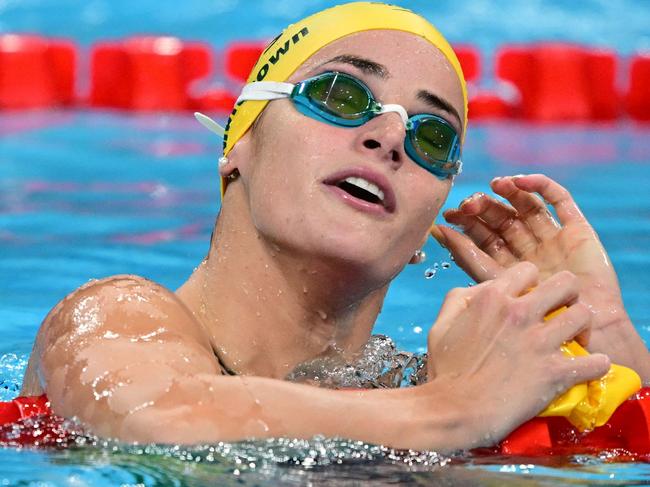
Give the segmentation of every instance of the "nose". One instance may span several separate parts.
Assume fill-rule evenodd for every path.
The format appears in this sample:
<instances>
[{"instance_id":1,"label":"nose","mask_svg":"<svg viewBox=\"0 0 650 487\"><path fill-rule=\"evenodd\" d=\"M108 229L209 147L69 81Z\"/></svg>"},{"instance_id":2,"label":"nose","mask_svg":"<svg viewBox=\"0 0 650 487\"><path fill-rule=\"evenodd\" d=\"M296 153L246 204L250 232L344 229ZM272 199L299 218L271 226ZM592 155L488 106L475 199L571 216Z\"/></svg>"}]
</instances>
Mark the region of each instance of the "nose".
<instances>
[{"instance_id":1,"label":"nose","mask_svg":"<svg viewBox=\"0 0 650 487\"><path fill-rule=\"evenodd\" d=\"M404 151L404 140L406 133L405 118L401 111L389 109L369 121L357 129L356 145L358 150L367 155L389 162L391 167L395 170L401 166L407 157Z\"/></svg>"}]
</instances>

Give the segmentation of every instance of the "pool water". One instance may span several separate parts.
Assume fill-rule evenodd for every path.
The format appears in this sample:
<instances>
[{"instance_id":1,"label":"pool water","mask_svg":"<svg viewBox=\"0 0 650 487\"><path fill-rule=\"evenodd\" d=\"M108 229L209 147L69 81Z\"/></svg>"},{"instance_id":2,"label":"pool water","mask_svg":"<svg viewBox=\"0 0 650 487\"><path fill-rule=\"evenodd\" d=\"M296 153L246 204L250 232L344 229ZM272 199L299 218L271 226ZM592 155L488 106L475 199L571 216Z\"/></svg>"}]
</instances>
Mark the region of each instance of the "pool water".
<instances>
[{"instance_id":1,"label":"pool water","mask_svg":"<svg viewBox=\"0 0 650 487\"><path fill-rule=\"evenodd\" d=\"M32 342L44 314L65 294L92 278L121 273L137 273L176 289L203 258L219 204L216 164L218 141L186 115L131 115L107 112L0 112L0 333L0 401L16 396ZM627 485L650 482L650 464L618 464L594 457L536 459L441 457L433 453L408 455L357 443L318 439L311 442L267 442L209 446L192 449L136 448L80 437L78 447L61 451L0 450L0 485L39 480L49 485L179 484L196 486L210 479L224 485L242 480L255 484L347 483L357 481L443 482L452 485L521 484L529 480L537 485L580 484ZM487 190L487 181L498 175L543 171L569 187L602 238L619 273L626 305L641 335L650 342L649 272L650 218L650 128L621 122L602 126L531 126L519 123L496 123L473 126L468 135L464 174L459 177L446 206L453 206L473 191ZM470 283L444 250L430 240L426 248L427 263L408 267L393 284L375 331L392 336L401 350L424 352L427 333L447 289Z\"/></svg>"}]
</instances>

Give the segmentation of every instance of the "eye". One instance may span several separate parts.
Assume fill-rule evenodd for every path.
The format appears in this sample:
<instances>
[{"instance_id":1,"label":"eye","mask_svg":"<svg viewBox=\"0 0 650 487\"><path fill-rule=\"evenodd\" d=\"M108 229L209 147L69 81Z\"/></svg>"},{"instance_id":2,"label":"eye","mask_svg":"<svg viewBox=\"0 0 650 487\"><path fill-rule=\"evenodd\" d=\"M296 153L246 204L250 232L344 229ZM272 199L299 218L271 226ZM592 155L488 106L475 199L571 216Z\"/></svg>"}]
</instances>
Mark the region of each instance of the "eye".
<instances>
[{"instance_id":1,"label":"eye","mask_svg":"<svg viewBox=\"0 0 650 487\"><path fill-rule=\"evenodd\" d=\"M350 116L357 115L368 109L370 102L370 98L365 88L360 83L349 77L337 76L335 73L330 76L326 76L312 83L308 92L309 97L329 111L339 115L346 115Z\"/></svg>"}]
</instances>

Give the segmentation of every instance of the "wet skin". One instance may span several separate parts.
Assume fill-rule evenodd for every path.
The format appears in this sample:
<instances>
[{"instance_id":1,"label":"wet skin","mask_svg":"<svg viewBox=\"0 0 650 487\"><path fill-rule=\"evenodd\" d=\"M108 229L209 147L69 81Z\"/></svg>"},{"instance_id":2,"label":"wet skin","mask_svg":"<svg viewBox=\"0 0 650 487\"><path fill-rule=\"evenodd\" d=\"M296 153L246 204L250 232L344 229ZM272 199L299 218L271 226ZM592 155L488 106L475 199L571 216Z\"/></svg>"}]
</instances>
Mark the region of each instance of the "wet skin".
<instances>
[{"instance_id":1,"label":"wet skin","mask_svg":"<svg viewBox=\"0 0 650 487\"><path fill-rule=\"evenodd\" d=\"M79 417L98 434L128 440L185 443L279 436L311 437L316 434L347 437L399 447L447 450L491 444L544 408L553 395L577 383L603 375L610 362L601 354L569 360L559 352L559 344L590 329L591 312L580 300L580 280L567 270L541 277L536 266L525 262L507 266L496 277L470 288L450 292L429 335L430 383L414 388L388 391L333 391L279 381L299 363L335 349L344 354L358 350L368 339L390 280L413 258L448 193L452 182L439 180L409 159L403 151L404 126L396 113L385 114L356 129L334 127L303 116L286 99L270 102L259 122L236 144L221 175L240 174L228 187L208 256L176 293L136 276L118 276L90 283L69 295L50 312L40 329L25 379L23 394L47 393L57 414ZM459 82L442 54L420 38L402 32L376 31L349 36L321 49L290 78L294 82L333 68L360 77L382 103L401 103L409 113L428 112L443 116L459 128L464 124L451 111L431 106L417 94L423 89L446 101L458 113L464 113ZM370 208L331 187L331 180L353 172L376 182L394 195L394 208ZM368 60L386 68L385 77L370 73L357 64L341 61L340 55ZM544 325L543 315L565 303L569 310ZM214 352L240 376L223 376ZM466 259L475 249L459 245L458 256ZM503 397L510 398L504 415Z\"/></svg>"}]
</instances>

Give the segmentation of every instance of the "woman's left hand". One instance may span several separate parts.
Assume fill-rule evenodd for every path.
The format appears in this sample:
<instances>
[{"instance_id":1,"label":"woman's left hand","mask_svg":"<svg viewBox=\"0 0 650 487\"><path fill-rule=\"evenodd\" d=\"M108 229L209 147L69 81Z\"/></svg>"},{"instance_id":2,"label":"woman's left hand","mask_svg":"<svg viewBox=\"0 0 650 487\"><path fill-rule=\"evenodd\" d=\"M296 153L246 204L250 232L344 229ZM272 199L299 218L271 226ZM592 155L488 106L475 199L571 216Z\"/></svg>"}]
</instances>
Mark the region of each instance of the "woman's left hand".
<instances>
[{"instance_id":1,"label":"woman's left hand","mask_svg":"<svg viewBox=\"0 0 650 487\"><path fill-rule=\"evenodd\" d=\"M596 233L582 213L568 191L558 183L540 173L531 175L497 178L490 183L493 191L507 200L507 204L485 194L477 193L463 201L458 209L448 210L443 214L447 221L462 228L464 235L448 227L438 226L445 246L449 249L458 265L478 282L494 278L507 268L521 261L530 261L540 269L540 280L563 270L572 271L580 280L580 299L594 314L589 345L590 351L607 353L614 362L630 366L647 375L644 380L650 380L650 354L636 331L625 310L617 277L611 262ZM545 203L553 206L559 221L555 220Z\"/></svg>"}]
</instances>

